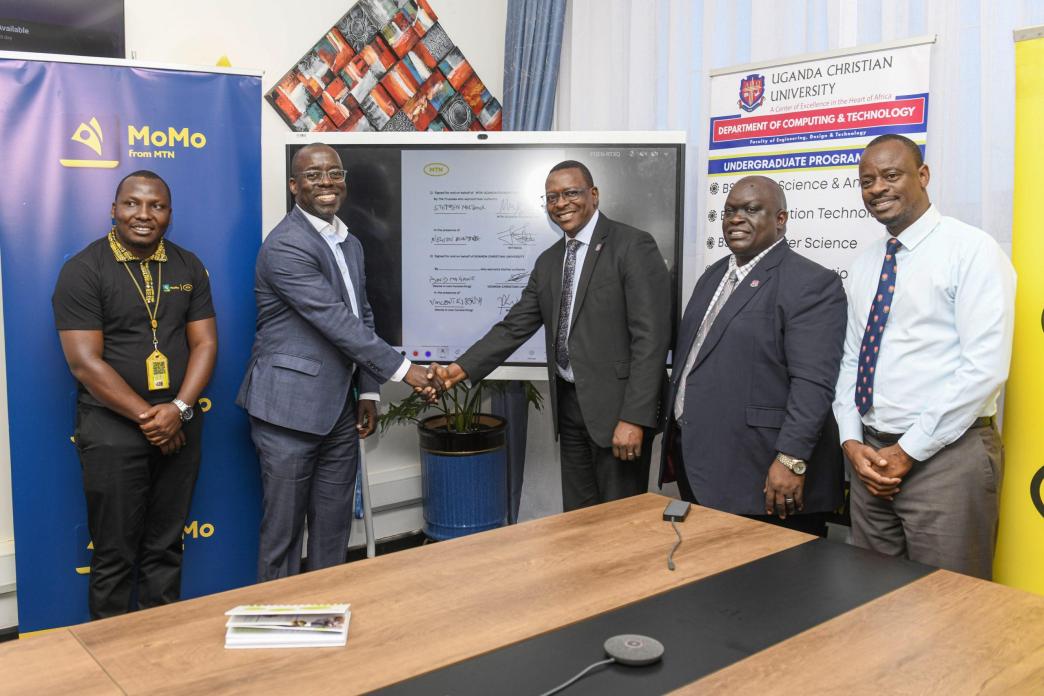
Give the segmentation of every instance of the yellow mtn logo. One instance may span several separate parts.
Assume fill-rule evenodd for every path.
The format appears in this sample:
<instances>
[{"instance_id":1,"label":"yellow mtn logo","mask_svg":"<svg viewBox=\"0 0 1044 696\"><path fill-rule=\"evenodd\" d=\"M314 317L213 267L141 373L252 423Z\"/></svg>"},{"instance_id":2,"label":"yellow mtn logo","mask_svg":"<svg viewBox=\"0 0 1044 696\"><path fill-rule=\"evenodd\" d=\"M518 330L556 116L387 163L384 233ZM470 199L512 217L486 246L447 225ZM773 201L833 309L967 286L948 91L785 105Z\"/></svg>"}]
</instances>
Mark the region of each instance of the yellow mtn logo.
<instances>
[{"instance_id":1,"label":"yellow mtn logo","mask_svg":"<svg viewBox=\"0 0 1044 696\"><path fill-rule=\"evenodd\" d=\"M434 162L425 165L423 168L424 173L429 176L443 176L449 173L449 168L446 164L438 162Z\"/></svg>"},{"instance_id":2,"label":"yellow mtn logo","mask_svg":"<svg viewBox=\"0 0 1044 696\"><path fill-rule=\"evenodd\" d=\"M92 159L59 159L61 165L65 167L78 168L115 168L120 163L116 160L109 160L99 159L102 155L102 146L104 142L104 135L97 119L93 117L87 122L81 122L70 139L88 148L96 154L98 158Z\"/></svg>"}]
</instances>

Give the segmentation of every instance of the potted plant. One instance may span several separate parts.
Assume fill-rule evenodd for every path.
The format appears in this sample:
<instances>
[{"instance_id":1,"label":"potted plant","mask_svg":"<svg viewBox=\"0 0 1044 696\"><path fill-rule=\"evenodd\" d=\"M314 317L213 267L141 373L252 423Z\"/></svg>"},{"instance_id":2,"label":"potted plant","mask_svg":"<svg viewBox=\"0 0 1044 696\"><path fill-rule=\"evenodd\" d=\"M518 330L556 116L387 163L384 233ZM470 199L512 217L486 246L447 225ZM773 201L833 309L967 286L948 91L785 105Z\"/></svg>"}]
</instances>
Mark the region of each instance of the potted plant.
<instances>
[{"instance_id":1,"label":"potted plant","mask_svg":"<svg viewBox=\"0 0 1044 696\"><path fill-rule=\"evenodd\" d=\"M502 391L506 383L495 381L481 381L471 386L461 383L441 394L436 403L430 404L418 393L411 393L407 398L389 405L388 411L379 417L380 433L397 424L416 423L419 437L424 514L424 533L430 538L438 540L453 538L501 526L507 522L507 494L506 421L502 417L481 412L483 393L489 390ZM544 398L531 382L523 382L527 402L540 411Z\"/></svg>"}]
</instances>

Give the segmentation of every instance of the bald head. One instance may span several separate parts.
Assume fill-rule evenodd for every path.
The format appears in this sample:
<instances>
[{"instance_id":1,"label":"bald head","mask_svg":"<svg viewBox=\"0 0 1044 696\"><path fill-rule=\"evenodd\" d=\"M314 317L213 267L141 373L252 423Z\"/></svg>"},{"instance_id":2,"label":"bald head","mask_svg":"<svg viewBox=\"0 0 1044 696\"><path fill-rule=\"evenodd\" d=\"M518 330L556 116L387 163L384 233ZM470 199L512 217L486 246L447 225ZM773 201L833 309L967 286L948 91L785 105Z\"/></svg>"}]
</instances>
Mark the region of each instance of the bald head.
<instances>
[{"instance_id":1,"label":"bald head","mask_svg":"<svg viewBox=\"0 0 1044 696\"><path fill-rule=\"evenodd\" d=\"M291 178L308 168L311 161L316 154L322 153L336 160L339 166L341 166L341 160L336 150L327 144L321 143L316 143L307 145L296 152L293 157L291 163Z\"/></svg>"},{"instance_id":2,"label":"bald head","mask_svg":"<svg viewBox=\"0 0 1044 696\"><path fill-rule=\"evenodd\" d=\"M787 213L785 195L777 182L765 176L749 176L741 179L732 186L722 213L722 227L724 239L736 258L738 264L743 265L776 243L786 232Z\"/></svg>"},{"instance_id":3,"label":"bald head","mask_svg":"<svg viewBox=\"0 0 1044 696\"><path fill-rule=\"evenodd\" d=\"M291 175L289 181L289 188L298 206L307 213L329 222L333 221L346 196L345 172L338 154L332 147L324 144L312 144L302 148L295 153L291 163Z\"/></svg>"},{"instance_id":4,"label":"bald head","mask_svg":"<svg viewBox=\"0 0 1044 696\"><path fill-rule=\"evenodd\" d=\"M787 210L787 204L785 194L783 190L776 180L760 175L753 175L742 178L733 185L733 189L743 186L753 186L759 193L759 198L767 202L771 200L771 206L777 210Z\"/></svg>"}]
</instances>

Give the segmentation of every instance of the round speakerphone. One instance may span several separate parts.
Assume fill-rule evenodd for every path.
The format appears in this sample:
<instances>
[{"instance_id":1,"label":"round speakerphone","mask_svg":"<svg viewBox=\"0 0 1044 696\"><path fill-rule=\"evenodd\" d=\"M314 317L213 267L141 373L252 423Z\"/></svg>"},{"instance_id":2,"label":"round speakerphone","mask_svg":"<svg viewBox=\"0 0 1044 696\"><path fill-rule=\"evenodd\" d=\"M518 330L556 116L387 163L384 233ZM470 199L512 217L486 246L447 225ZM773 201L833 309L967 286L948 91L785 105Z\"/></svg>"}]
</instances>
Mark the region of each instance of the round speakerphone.
<instances>
[{"instance_id":1,"label":"round speakerphone","mask_svg":"<svg viewBox=\"0 0 1044 696\"><path fill-rule=\"evenodd\" d=\"M662 643L650 637L632 634L623 634L612 637L605 641L604 648L606 655L615 659L617 663L629 666L641 666L651 664L660 660L664 653L664 647Z\"/></svg>"}]
</instances>

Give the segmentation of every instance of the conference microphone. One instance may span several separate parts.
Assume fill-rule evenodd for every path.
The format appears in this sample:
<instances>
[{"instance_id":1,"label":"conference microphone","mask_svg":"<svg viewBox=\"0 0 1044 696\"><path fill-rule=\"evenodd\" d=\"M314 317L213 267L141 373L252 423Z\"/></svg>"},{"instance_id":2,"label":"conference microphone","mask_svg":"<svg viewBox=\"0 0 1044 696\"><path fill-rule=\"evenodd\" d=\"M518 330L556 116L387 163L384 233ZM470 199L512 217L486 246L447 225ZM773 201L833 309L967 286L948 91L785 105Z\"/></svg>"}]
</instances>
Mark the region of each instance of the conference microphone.
<instances>
[{"instance_id":1,"label":"conference microphone","mask_svg":"<svg viewBox=\"0 0 1044 696\"><path fill-rule=\"evenodd\" d=\"M596 662L585 668L569 680L540 695L551 696L562 691L599 667L614 663L631 667L647 666L661 660L665 650L663 644L653 638L635 634L621 634L608 638L603 646L607 659Z\"/></svg>"},{"instance_id":2,"label":"conference microphone","mask_svg":"<svg viewBox=\"0 0 1044 696\"><path fill-rule=\"evenodd\" d=\"M664 645L652 637L633 634L622 634L609 638L604 644L605 653L619 664L627 666L643 666L655 663L662 659L664 652Z\"/></svg>"}]
</instances>

